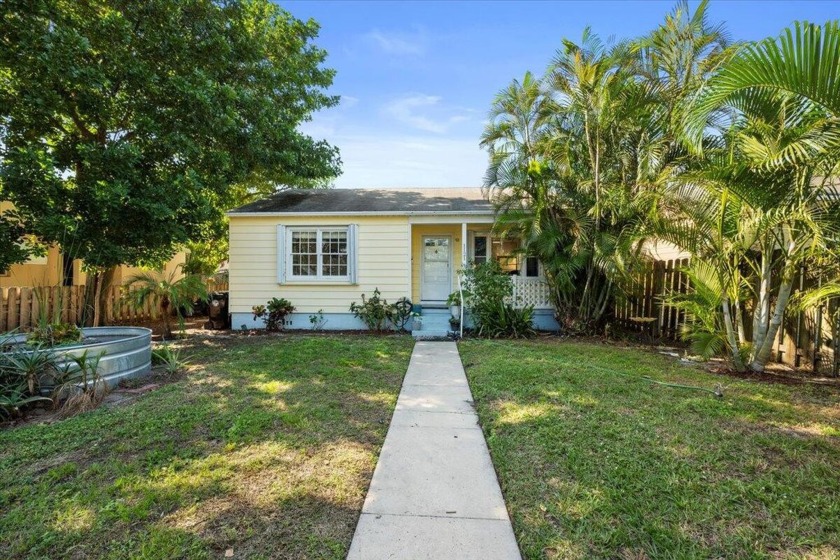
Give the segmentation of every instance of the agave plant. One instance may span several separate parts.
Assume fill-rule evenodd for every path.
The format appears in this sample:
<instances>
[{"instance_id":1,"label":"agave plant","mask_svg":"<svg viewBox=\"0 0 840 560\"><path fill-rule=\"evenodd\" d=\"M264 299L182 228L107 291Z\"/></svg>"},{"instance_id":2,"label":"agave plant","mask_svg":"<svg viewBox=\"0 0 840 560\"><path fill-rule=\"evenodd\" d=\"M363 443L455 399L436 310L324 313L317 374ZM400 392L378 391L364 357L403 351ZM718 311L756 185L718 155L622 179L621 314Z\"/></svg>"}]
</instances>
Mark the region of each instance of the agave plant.
<instances>
[{"instance_id":1,"label":"agave plant","mask_svg":"<svg viewBox=\"0 0 840 560\"><path fill-rule=\"evenodd\" d=\"M38 387L40 378L44 375L49 375L55 371L55 358L53 352L48 349L38 347L34 348L25 347L16 349L4 355L4 363L2 367L5 371L7 377L19 378L30 394L34 395Z\"/></svg>"},{"instance_id":2,"label":"agave plant","mask_svg":"<svg viewBox=\"0 0 840 560\"><path fill-rule=\"evenodd\" d=\"M0 411L4 416L11 417L15 417L21 415L21 408L28 404L36 402L51 401L49 398L37 395L30 395L23 387L13 385L9 386L0 387Z\"/></svg>"}]
</instances>

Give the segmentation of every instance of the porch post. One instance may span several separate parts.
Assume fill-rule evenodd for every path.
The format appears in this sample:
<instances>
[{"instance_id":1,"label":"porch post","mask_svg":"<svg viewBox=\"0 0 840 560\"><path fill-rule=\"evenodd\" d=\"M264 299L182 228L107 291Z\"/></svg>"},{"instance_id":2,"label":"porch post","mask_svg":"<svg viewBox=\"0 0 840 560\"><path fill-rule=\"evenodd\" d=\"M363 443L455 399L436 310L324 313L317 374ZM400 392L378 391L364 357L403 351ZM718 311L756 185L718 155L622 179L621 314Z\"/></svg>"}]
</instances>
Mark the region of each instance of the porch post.
<instances>
[{"instance_id":1,"label":"porch post","mask_svg":"<svg viewBox=\"0 0 840 560\"><path fill-rule=\"evenodd\" d=\"M413 297L413 280L412 276L413 268L413 243L412 232L413 226L409 217L407 228L407 242L408 246L407 265L407 277L408 283L406 296L411 300Z\"/></svg>"},{"instance_id":2,"label":"porch post","mask_svg":"<svg viewBox=\"0 0 840 560\"><path fill-rule=\"evenodd\" d=\"M463 270L467 268L468 251L467 228L467 223L462 221L461 228L462 256L461 263L461 269Z\"/></svg>"}]
</instances>

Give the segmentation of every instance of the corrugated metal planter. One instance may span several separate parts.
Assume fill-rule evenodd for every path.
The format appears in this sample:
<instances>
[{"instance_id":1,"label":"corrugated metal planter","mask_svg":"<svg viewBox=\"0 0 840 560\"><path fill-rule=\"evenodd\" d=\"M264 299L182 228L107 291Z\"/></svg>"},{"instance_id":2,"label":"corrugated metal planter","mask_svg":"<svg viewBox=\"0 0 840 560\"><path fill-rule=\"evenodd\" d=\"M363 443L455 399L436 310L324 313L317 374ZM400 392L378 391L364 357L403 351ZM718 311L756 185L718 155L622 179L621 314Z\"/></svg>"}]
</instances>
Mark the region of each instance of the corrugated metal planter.
<instances>
[{"instance_id":1,"label":"corrugated metal planter","mask_svg":"<svg viewBox=\"0 0 840 560\"><path fill-rule=\"evenodd\" d=\"M59 366L68 361L70 356L81 357L87 350L89 358L102 354L98 367L98 372L102 380L112 387L118 384L121 380L141 377L151 372L151 329L139 327L91 327L82 329L82 333L87 342L79 345L58 347L54 349L56 361ZM9 338L6 342L13 344L26 342L26 333ZM42 389L48 389L52 380L43 379Z\"/></svg>"}]
</instances>

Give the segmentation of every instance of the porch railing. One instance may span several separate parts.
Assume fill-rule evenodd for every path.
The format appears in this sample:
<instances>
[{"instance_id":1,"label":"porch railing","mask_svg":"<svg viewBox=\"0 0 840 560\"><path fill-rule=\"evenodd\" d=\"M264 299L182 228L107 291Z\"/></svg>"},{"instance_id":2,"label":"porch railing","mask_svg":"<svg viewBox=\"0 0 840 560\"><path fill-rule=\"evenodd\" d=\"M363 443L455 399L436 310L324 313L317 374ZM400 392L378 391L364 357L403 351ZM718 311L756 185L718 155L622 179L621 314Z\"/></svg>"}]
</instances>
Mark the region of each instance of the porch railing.
<instances>
[{"instance_id":1,"label":"porch railing","mask_svg":"<svg viewBox=\"0 0 840 560\"><path fill-rule=\"evenodd\" d=\"M513 294L511 299L515 307L519 307L532 306L536 309L546 309L551 308L550 290L548 285L543 278L539 278L516 276L512 276Z\"/></svg>"}]
</instances>

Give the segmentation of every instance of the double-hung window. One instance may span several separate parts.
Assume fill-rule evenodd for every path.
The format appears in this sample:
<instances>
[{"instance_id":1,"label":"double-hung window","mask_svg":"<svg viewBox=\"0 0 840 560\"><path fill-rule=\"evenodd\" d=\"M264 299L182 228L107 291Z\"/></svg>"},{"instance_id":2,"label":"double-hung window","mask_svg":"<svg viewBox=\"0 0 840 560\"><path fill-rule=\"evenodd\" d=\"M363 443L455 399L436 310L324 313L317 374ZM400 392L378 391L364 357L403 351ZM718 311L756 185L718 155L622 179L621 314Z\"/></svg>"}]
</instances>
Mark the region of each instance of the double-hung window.
<instances>
[{"instance_id":1,"label":"double-hung window","mask_svg":"<svg viewBox=\"0 0 840 560\"><path fill-rule=\"evenodd\" d=\"M349 227L288 227L286 234L286 279L290 281L350 281L351 272L351 247Z\"/></svg>"},{"instance_id":2,"label":"double-hung window","mask_svg":"<svg viewBox=\"0 0 840 560\"><path fill-rule=\"evenodd\" d=\"M476 233L473 237L473 242L471 250L472 256L472 261L477 265L482 264L487 262L490 254L490 240L487 234Z\"/></svg>"}]
</instances>

